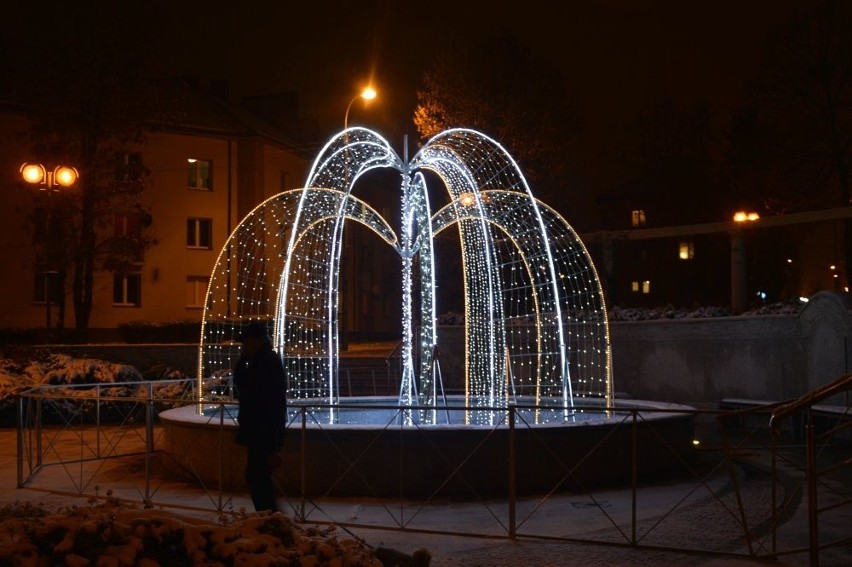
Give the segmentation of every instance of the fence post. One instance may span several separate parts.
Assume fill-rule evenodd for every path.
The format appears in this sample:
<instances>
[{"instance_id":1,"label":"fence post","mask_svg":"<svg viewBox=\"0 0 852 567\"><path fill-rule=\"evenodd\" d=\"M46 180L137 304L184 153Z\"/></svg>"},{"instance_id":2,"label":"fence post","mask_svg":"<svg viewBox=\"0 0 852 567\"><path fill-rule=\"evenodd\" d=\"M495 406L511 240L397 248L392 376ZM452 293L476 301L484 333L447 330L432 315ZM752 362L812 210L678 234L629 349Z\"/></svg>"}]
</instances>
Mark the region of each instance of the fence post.
<instances>
[{"instance_id":1,"label":"fence post","mask_svg":"<svg viewBox=\"0 0 852 567\"><path fill-rule=\"evenodd\" d=\"M630 542L631 546L636 546L637 542L637 525L638 467L638 410L634 409L630 411L632 415L631 469L631 495L632 499L631 506L631 538Z\"/></svg>"},{"instance_id":2,"label":"fence post","mask_svg":"<svg viewBox=\"0 0 852 567\"><path fill-rule=\"evenodd\" d=\"M20 395L18 399L17 416L17 488L23 488L23 465L24 443L24 423L25 419L24 414L24 397Z\"/></svg>"},{"instance_id":3,"label":"fence post","mask_svg":"<svg viewBox=\"0 0 852 567\"><path fill-rule=\"evenodd\" d=\"M218 446L218 498L217 511L221 512L223 508L223 475L224 445L224 425L225 403L220 401L219 410L219 423Z\"/></svg>"},{"instance_id":4,"label":"fence post","mask_svg":"<svg viewBox=\"0 0 852 567\"><path fill-rule=\"evenodd\" d=\"M305 522L306 491L306 412L307 406L301 406L301 436L300 459L300 511L299 515L300 521Z\"/></svg>"},{"instance_id":5,"label":"fence post","mask_svg":"<svg viewBox=\"0 0 852 567\"><path fill-rule=\"evenodd\" d=\"M149 509L152 505L150 495L151 467L151 461L154 443L153 426L154 413L153 396L153 390L152 383L148 382L148 397L146 407L146 442L145 465L145 482L144 507Z\"/></svg>"},{"instance_id":6,"label":"fence post","mask_svg":"<svg viewBox=\"0 0 852 567\"><path fill-rule=\"evenodd\" d=\"M509 536L512 540L516 539L516 465L515 442L515 426L516 422L515 405L514 401L509 401L509 409L508 462L508 486L509 506L508 511L509 517L508 521L509 525Z\"/></svg>"},{"instance_id":7,"label":"fence post","mask_svg":"<svg viewBox=\"0 0 852 567\"><path fill-rule=\"evenodd\" d=\"M96 452L97 458L101 458L101 451L100 446L101 434L100 403L101 394L100 389L100 383L96 383Z\"/></svg>"},{"instance_id":8,"label":"fence post","mask_svg":"<svg viewBox=\"0 0 852 567\"><path fill-rule=\"evenodd\" d=\"M818 522L817 495L817 476L816 457L815 436L812 412L809 407L807 411L806 440L806 447L807 461L806 468L807 490L808 513L809 547L810 567L819 567L819 545Z\"/></svg>"},{"instance_id":9,"label":"fence post","mask_svg":"<svg viewBox=\"0 0 852 567\"><path fill-rule=\"evenodd\" d=\"M42 412L43 406L41 396L36 401L36 409L35 413L36 427L36 468L40 468L43 464L42 445Z\"/></svg>"},{"instance_id":10,"label":"fence post","mask_svg":"<svg viewBox=\"0 0 852 567\"><path fill-rule=\"evenodd\" d=\"M777 538L779 511L779 507L777 501L777 486L778 482L777 469L777 436L770 431L770 436L771 444L770 448L771 452L771 480L772 484L771 493L771 500L772 514L771 518L772 532L771 548L773 556L777 551Z\"/></svg>"}]
</instances>

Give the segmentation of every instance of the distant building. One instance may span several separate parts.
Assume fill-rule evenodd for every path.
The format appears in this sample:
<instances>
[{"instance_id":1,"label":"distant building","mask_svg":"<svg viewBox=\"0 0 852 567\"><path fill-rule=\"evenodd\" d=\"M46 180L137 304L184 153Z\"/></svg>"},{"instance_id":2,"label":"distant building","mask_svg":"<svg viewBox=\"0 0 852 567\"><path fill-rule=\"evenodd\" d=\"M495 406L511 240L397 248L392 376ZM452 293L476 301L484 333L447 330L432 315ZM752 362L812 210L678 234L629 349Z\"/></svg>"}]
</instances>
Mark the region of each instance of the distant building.
<instances>
[{"instance_id":1,"label":"distant building","mask_svg":"<svg viewBox=\"0 0 852 567\"><path fill-rule=\"evenodd\" d=\"M90 330L114 329L123 323L139 321L163 322L201 319L208 278L220 249L238 222L264 199L284 190L302 187L311 160L277 128L252 113L236 108L200 89L186 86L181 119L168 125L151 125L145 143L131 149L126 156L127 163L141 165L151 170L152 182L143 195L144 204L150 207L150 225L145 231L157 241L135 263L130 273L95 272ZM35 190L21 181L18 169L22 162L32 161L27 135L28 123L20 107L8 103L0 108L0 242L0 264L4 271L0 301L0 328L44 328L47 308L45 274L39 273L35 259L43 245L33 233L24 230L25 220L40 205ZM115 225L101 230L134 231L140 221L137 215L116 210L107 220ZM64 327L73 327L73 306L68 299ZM57 326L57 311L54 303L51 325ZM69 289L58 291L68 297Z\"/></svg>"},{"instance_id":2,"label":"distant building","mask_svg":"<svg viewBox=\"0 0 852 567\"><path fill-rule=\"evenodd\" d=\"M640 204L635 203L633 208L621 208L621 225L616 224L613 211L609 212L610 229L582 235L594 259L609 304L625 307L657 307L671 304L676 307L709 306L730 306L735 312L769 303L807 297L824 290L848 292L848 274L844 259L843 223L852 215L852 207L765 217L750 221L736 222L731 218L694 224L664 224L654 220Z\"/></svg>"}]
</instances>

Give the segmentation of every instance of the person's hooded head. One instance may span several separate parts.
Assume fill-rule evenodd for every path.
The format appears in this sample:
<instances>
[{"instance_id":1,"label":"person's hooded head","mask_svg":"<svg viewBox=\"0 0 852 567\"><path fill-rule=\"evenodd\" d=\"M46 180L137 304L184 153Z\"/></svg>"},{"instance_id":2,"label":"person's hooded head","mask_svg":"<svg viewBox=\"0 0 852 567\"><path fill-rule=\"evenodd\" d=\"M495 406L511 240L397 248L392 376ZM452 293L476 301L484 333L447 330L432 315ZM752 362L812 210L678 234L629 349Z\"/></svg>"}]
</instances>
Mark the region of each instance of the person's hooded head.
<instances>
[{"instance_id":1,"label":"person's hooded head","mask_svg":"<svg viewBox=\"0 0 852 567\"><path fill-rule=\"evenodd\" d=\"M251 355L257 352L266 345L271 343L271 339L268 330L267 325L261 321L250 321L243 329L237 338L243 344L243 351L247 354Z\"/></svg>"}]
</instances>

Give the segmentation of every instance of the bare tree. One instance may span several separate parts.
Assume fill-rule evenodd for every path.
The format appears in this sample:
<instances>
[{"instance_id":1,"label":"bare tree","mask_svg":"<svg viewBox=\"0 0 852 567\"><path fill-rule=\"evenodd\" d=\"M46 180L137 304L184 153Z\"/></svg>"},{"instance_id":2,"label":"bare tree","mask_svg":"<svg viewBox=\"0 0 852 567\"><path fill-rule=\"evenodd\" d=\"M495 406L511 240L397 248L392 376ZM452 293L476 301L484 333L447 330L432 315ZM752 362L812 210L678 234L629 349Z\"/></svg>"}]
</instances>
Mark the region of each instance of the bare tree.
<instances>
[{"instance_id":1,"label":"bare tree","mask_svg":"<svg viewBox=\"0 0 852 567\"><path fill-rule=\"evenodd\" d=\"M852 36L848 33L852 25L852 3L821 0L804 5L788 22L771 37L762 71L749 87L746 103L733 117L729 134L729 154L730 174L734 188L762 203L768 211L777 213L850 205L852 176ZM844 228L846 247L846 272L852 267L852 221L846 221Z\"/></svg>"},{"instance_id":2,"label":"bare tree","mask_svg":"<svg viewBox=\"0 0 852 567\"><path fill-rule=\"evenodd\" d=\"M135 152L144 141L144 126L153 115L155 81L148 64L151 54L143 32L150 24L138 3L130 2L111 5L111 10L99 4L59 4L46 11L35 5L20 8L19 21L36 21L51 33L40 34L24 33L9 43L10 88L12 95L24 104L29 117L33 158L46 162L74 165L81 173L73 189L53 203L55 224L45 227L52 241L51 261L58 271L60 285L65 286L69 276L76 330L88 329L92 305L95 270L128 271L152 242L143 229L152 222L142 195L150 176ZM123 229L116 229L117 215L124 215Z\"/></svg>"},{"instance_id":3,"label":"bare tree","mask_svg":"<svg viewBox=\"0 0 852 567\"><path fill-rule=\"evenodd\" d=\"M415 110L414 122L422 138L427 139L448 128L459 127L477 129L502 143L518 162L537 194L545 199L559 196L569 184L568 176L571 166L577 124L564 80L557 70L509 38L492 38L473 45L456 45L438 53L424 74L422 88L417 91L418 104Z\"/></svg>"},{"instance_id":4,"label":"bare tree","mask_svg":"<svg viewBox=\"0 0 852 567\"><path fill-rule=\"evenodd\" d=\"M624 141L624 165L632 180L612 195L626 202L630 201L647 212L649 223L659 226L719 220L720 213L717 196L717 175L718 161L714 153L714 143L711 127L711 113L705 105L699 104L684 106L667 97L662 97L640 112L629 126Z\"/></svg>"}]
</instances>

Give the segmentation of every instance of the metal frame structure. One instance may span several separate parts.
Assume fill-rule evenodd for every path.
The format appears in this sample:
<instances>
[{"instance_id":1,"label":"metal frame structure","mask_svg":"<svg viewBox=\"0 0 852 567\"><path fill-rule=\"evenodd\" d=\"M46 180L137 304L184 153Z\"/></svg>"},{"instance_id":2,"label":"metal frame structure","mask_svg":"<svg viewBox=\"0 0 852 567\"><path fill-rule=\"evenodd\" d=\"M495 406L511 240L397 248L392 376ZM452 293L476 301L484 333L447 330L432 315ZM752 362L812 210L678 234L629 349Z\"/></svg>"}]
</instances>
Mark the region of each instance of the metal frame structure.
<instances>
[{"instance_id":1,"label":"metal frame structure","mask_svg":"<svg viewBox=\"0 0 852 567\"><path fill-rule=\"evenodd\" d=\"M348 128L331 139L320 152L306 180L305 188L281 193L258 205L235 229L220 252L211 277L203 319L199 357L198 392L205 378L229 373L239 353L235 341L243 325L252 320L266 321L291 378L288 388L291 399L336 404L340 399L338 368L341 258L345 222L353 221L368 227L399 255L402 286L402 371L398 399L400 406L438 405L441 386L434 356L440 338L436 323L435 279L441 260L435 257L433 238L443 230L454 229L459 233L464 285L465 347L465 406L506 408L511 402L562 407L564 421L572 420L576 399L593 398L610 405L613 394L609 332L602 288L590 256L579 237L561 215L534 197L517 164L499 143L478 132L465 129L448 130L429 140L410 161L401 159L381 136L365 128ZM368 170L387 168L400 173L400 226L396 229L371 206L351 193L355 184ZM438 197L427 185L427 174L439 178L447 192L437 213L431 210ZM491 412L473 410L469 414L470 423L488 424L497 417ZM427 424L430 415L420 415L420 421Z\"/></svg>"}]
</instances>

